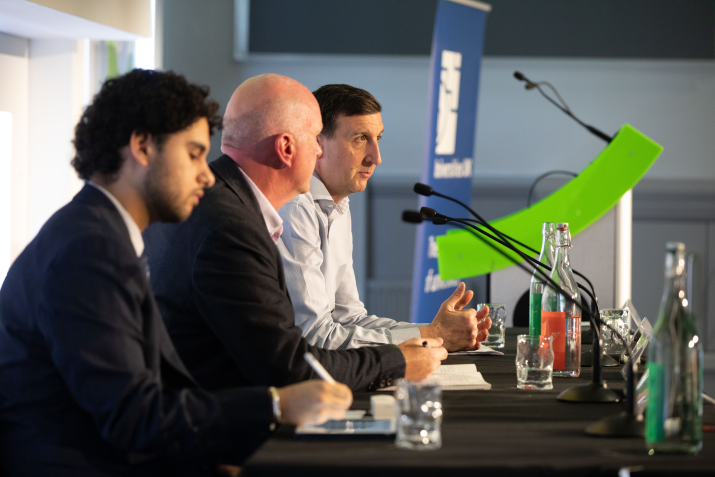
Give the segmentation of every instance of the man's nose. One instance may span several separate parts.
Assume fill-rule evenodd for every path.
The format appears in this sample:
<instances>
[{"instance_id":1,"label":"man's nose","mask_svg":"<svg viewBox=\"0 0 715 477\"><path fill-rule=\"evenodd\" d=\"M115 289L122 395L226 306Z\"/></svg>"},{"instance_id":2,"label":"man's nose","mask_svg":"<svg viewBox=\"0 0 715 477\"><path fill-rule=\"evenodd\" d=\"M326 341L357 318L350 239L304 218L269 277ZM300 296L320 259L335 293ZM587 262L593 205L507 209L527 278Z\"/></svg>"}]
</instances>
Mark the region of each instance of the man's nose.
<instances>
[{"instance_id":1,"label":"man's nose","mask_svg":"<svg viewBox=\"0 0 715 477\"><path fill-rule=\"evenodd\" d=\"M380 165L382 161L380 152L379 148L379 144L375 141L374 145L369 153L368 158L370 162L376 165Z\"/></svg>"},{"instance_id":2,"label":"man's nose","mask_svg":"<svg viewBox=\"0 0 715 477\"><path fill-rule=\"evenodd\" d=\"M201 182L204 186L204 188L208 188L212 187L215 183L215 177L212 172L209 166L208 167L208 162L206 162L200 178Z\"/></svg>"}]
</instances>

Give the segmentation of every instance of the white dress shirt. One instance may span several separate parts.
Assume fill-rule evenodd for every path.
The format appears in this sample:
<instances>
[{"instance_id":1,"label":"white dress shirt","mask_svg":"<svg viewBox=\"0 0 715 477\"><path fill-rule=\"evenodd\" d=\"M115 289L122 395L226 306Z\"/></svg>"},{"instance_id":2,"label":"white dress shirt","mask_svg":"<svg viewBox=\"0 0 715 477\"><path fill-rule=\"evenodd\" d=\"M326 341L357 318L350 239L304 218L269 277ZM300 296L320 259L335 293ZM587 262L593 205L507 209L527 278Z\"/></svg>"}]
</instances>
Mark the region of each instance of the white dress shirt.
<instances>
[{"instance_id":1,"label":"white dress shirt","mask_svg":"<svg viewBox=\"0 0 715 477\"><path fill-rule=\"evenodd\" d=\"M257 200L268 231L274 243L277 243L283 231L283 220L263 193L255 184L249 176L238 166L237 166L248 182Z\"/></svg>"},{"instance_id":2,"label":"white dress shirt","mask_svg":"<svg viewBox=\"0 0 715 477\"><path fill-rule=\"evenodd\" d=\"M359 298L353 266L352 256L353 244L348 197L336 205L320 178L313 174L310 192L300 195L277 211L283 219L284 228L278 247L282 256L287 285L295 311L295 321L310 344L329 349L344 349L393 343L397 344L420 335L417 325L369 315Z\"/></svg>"},{"instance_id":3,"label":"white dress shirt","mask_svg":"<svg viewBox=\"0 0 715 477\"><path fill-rule=\"evenodd\" d=\"M107 190L103 187L91 181L87 181L86 183L96 188L109 198L120 214L128 230L131 242L138 257L142 255L145 246L141 232L138 226L132 217L115 197Z\"/></svg>"}]
</instances>

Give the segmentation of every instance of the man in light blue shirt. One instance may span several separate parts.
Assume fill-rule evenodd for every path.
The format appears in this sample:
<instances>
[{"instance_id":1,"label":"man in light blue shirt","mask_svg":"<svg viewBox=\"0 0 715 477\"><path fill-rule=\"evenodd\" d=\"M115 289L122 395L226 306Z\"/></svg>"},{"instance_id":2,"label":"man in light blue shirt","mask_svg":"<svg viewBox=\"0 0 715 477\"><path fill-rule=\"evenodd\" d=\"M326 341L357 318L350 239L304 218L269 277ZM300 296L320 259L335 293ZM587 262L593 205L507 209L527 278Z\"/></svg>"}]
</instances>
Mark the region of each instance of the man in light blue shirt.
<instances>
[{"instance_id":1,"label":"man in light blue shirt","mask_svg":"<svg viewBox=\"0 0 715 477\"><path fill-rule=\"evenodd\" d=\"M423 326L370 315L359 298L352 260L353 245L348 195L364 190L377 165L381 163L379 144L383 131L380 104L369 92L351 86L336 84L324 86L313 92L321 108L323 129L317 139L324 153L318 157L309 192L298 196L279 210L284 228L278 245L283 261L288 289L294 306L296 324L310 344L331 349L345 349L386 344L397 344L412 338L444 338L444 347L451 351L477 348L487 335L490 324L487 307L478 312L465 308L473 296L472 291L466 291L462 282L450 298L443 303L433 322Z\"/></svg>"}]
</instances>

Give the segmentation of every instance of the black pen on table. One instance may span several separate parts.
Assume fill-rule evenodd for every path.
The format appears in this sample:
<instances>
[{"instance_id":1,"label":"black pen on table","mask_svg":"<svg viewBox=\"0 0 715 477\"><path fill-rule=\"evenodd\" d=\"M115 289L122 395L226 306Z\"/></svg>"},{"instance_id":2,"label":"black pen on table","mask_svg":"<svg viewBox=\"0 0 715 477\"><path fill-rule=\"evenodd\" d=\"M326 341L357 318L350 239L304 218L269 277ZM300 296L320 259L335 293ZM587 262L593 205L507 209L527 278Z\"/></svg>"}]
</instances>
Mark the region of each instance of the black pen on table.
<instances>
[{"instance_id":1,"label":"black pen on table","mask_svg":"<svg viewBox=\"0 0 715 477\"><path fill-rule=\"evenodd\" d=\"M304 352L304 358L314 371L324 380L334 385L336 382L332 377L316 358L309 352Z\"/></svg>"}]
</instances>

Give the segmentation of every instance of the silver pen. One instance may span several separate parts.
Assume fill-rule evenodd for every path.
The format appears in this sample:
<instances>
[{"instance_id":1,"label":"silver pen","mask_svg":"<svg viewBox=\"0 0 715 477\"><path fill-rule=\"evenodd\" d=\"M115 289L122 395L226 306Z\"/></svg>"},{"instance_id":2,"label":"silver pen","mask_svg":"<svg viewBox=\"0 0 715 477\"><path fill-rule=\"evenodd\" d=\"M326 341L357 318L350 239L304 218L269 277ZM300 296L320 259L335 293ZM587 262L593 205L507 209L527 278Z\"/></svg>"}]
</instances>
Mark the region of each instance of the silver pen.
<instances>
[{"instance_id":1,"label":"silver pen","mask_svg":"<svg viewBox=\"0 0 715 477\"><path fill-rule=\"evenodd\" d=\"M309 351L304 354L304 358L307 362L320 377L324 380L332 384L336 383L335 381L320 363Z\"/></svg>"}]
</instances>

